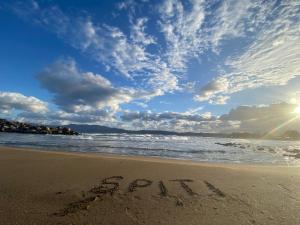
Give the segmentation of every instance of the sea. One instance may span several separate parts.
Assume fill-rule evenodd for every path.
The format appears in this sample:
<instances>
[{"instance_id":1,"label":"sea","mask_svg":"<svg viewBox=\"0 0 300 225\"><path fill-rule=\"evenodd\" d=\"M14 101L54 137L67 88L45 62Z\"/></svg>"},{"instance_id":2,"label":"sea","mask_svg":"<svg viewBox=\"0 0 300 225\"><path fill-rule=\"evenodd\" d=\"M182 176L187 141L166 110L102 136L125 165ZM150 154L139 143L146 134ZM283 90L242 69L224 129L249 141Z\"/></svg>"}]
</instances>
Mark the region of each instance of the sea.
<instances>
[{"instance_id":1,"label":"sea","mask_svg":"<svg viewBox=\"0 0 300 225\"><path fill-rule=\"evenodd\" d=\"M0 133L0 146L16 147L56 151L104 154L113 154L131 156L137 156L154 157L202 162L248 164L260 164L267 165L271 164L293 166L300 166L300 141L259 140L251 139L235 139L208 137L196 137L165 135L149 135L127 134L83 134L76 136L52 135L20 134L16 133Z\"/></svg>"}]
</instances>

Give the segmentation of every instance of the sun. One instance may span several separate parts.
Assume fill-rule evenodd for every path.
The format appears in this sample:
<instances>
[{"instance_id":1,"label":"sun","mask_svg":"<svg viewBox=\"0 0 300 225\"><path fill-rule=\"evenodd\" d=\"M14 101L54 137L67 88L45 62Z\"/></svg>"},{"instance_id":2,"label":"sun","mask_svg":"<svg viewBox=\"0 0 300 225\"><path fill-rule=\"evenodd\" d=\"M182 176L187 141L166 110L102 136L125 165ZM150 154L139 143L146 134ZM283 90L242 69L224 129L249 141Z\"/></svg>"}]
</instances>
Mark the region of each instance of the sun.
<instances>
[{"instance_id":1,"label":"sun","mask_svg":"<svg viewBox=\"0 0 300 225\"><path fill-rule=\"evenodd\" d=\"M299 113L300 115L300 106L297 106L294 111L294 113Z\"/></svg>"}]
</instances>

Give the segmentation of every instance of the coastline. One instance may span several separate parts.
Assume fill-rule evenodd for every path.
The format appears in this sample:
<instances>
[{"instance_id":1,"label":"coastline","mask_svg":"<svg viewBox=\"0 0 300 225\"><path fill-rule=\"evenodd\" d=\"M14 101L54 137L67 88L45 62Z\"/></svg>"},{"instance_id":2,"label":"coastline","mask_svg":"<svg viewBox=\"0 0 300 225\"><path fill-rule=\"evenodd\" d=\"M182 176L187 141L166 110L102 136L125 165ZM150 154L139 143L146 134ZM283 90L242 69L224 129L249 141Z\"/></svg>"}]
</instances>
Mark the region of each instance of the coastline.
<instances>
[{"instance_id":1,"label":"coastline","mask_svg":"<svg viewBox=\"0 0 300 225\"><path fill-rule=\"evenodd\" d=\"M15 224L275 224L300 224L300 218L299 212L300 206L300 168L296 166L291 167L285 166L253 165L193 162L188 160L162 159L154 157L142 157L87 153L81 153L0 147L0 224L6 225Z\"/></svg>"},{"instance_id":2,"label":"coastline","mask_svg":"<svg viewBox=\"0 0 300 225\"><path fill-rule=\"evenodd\" d=\"M66 151L55 149L34 148L28 147L0 146L0 151L3 149L8 149L13 150L33 152L39 152L49 154L54 154L70 156L75 156L91 158L101 158L127 160L139 161L172 164L176 164L191 165L209 167L234 168L244 169L255 168L282 168L299 167L300 169L300 164L291 164L293 165L285 164L258 163L249 163L243 162L239 163L231 162L221 162L201 161L189 159L173 158L154 156L148 156L128 155L115 153L93 152L84 152L70 151Z\"/></svg>"},{"instance_id":3,"label":"coastline","mask_svg":"<svg viewBox=\"0 0 300 225\"><path fill-rule=\"evenodd\" d=\"M206 138L189 138L158 136L120 136L100 134L94 136L92 135L67 136L59 135L28 135L20 134L0 133L0 138L1 146L7 146L19 148L36 149L44 150L91 153L121 155L172 159L181 160L190 160L199 163L209 163L259 165L271 165L294 166L299 165L300 151L297 147L299 143L281 142L277 143L276 141L242 140Z\"/></svg>"}]
</instances>

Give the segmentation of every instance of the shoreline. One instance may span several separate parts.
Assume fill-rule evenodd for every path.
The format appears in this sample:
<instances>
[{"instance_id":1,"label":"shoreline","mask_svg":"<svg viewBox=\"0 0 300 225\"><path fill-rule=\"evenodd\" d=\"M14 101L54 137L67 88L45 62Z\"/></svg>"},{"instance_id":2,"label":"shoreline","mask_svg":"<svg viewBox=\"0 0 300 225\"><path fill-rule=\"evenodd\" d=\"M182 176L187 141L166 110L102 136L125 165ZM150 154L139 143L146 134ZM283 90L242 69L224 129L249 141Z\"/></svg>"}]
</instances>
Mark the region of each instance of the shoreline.
<instances>
[{"instance_id":1,"label":"shoreline","mask_svg":"<svg viewBox=\"0 0 300 225\"><path fill-rule=\"evenodd\" d=\"M0 144L0 149L7 149L23 151L29 151L46 153L53 154L58 154L74 156L87 157L92 157L106 158L117 159L132 160L149 162L166 163L181 164L186 165L186 164L202 166L223 167L233 168L234 167L260 167L264 168L273 167L280 167L285 168L296 167L300 167L300 165L295 164L289 165L277 164L249 163L225 162L221 162L199 161L190 159L172 158L153 156L124 155L111 153L93 152L85 152L67 151L51 149L47 150L44 148L19 147L9 146L1 146Z\"/></svg>"},{"instance_id":2,"label":"shoreline","mask_svg":"<svg viewBox=\"0 0 300 225\"><path fill-rule=\"evenodd\" d=\"M194 225L216 224L275 224L300 224L300 167L261 166L228 164L195 163L190 161L172 160L143 157L136 157L36 150L32 149L20 149L0 147L0 225L29 225L33 224L42 225L64 225L71 224L78 225L89 224L93 225L120 224L130 225L135 224Z\"/></svg>"}]
</instances>

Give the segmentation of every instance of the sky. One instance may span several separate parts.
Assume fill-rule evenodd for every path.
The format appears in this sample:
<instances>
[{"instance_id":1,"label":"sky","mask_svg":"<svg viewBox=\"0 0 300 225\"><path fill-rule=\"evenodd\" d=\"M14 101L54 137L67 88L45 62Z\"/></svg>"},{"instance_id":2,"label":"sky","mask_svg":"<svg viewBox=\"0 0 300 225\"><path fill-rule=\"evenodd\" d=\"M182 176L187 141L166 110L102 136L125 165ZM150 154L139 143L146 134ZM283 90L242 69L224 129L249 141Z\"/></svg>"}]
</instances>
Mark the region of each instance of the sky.
<instances>
[{"instance_id":1,"label":"sky","mask_svg":"<svg viewBox=\"0 0 300 225\"><path fill-rule=\"evenodd\" d=\"M53 0L27 0L19 1L1 0L0 5L0 117L38 123L55 124L96 124L129 129L154 129L178 131L209 132L232 132L237 131L268 132L278 129L300 129L300 60L300 1L254 0L188 0L124 0L103 1L97 0L73 1Z\"/></svg>"}]
</instances>

